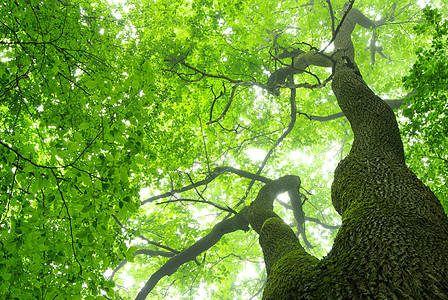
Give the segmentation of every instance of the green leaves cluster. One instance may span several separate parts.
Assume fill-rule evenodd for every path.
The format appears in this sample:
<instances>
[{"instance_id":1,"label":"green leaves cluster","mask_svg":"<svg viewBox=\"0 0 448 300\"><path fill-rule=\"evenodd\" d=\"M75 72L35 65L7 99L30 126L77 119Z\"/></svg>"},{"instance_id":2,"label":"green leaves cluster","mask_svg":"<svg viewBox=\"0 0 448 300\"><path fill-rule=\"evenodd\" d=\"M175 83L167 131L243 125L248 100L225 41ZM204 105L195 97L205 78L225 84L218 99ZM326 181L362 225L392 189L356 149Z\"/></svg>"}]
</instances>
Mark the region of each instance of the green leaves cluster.
<instances>
[{"instance_id":1,"label":"green leaves cluster","mask_svg":"<svg viewBox=\"0 0 448 300\"><path fill-rule=\"evenodd\" d=\"M448 213L448 195L444 186L448 178L448 158L446 154L448 145L446 138L448 134L448 94L447 90L448 82L448 21L442 17L442 13L437 9L427 7L423 12L424 22L415 26L415 33L426 38L429 42L420 44L416 51L417 59L411 70L409 75L403 78L404 85L410 91L415 91L415 95L411 97L409 107L403 110L403 116L409 119L405 123L404 128L405 138L408 142L408 153L414 161L420 159L420 163L410 164L413 168L427 183L435 191Z\"/></svg>"},{"instance_id":2,"label":"green leaves cluster","mask_svg":"<svg viewBox=\"0 0 448 300\"><path fill-rule=\"evenodd\" d=\"M124 217L130 212L136 212L139 206L137 185L130 182L129 177L140 169L135 157L142 147L140 138L145 130L132 117L145 109L140 107L129 114L120 104L132 106L131 98L138 92L135 84L126 86L128 78L119 71L132 66L134 61L123 56L126 52L120 39L115 38L124 29L103 2L74 3L51 1L14 1L1 4L0 71L0 212L0 270L3 279L0 285L0 298L43 299L56 299L98 297L102 294L114 295L114 283L104 277L103 272L121 260L127 250L124 242L129 232L123 232L112 216Z\"/></svg>"}]
</instances>

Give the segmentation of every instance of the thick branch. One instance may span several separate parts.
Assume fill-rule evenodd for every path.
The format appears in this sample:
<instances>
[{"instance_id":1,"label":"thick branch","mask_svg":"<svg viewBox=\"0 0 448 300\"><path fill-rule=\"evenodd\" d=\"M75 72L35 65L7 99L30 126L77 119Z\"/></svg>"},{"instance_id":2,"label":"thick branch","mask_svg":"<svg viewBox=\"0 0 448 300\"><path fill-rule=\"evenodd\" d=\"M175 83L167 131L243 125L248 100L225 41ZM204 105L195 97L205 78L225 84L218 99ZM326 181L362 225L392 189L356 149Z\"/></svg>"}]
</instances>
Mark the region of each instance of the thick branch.
<instances>
[{"instance_id":1,"label":"thick branch","mask_svg":"<svg viewBox=\"0 0 448 300\"><path fill-rule=\"evenodd\" d=\"M269 91L275 95L279 95L279 88L284 87L284 83L287 77L296 74L302 74L308 66L312 65L324 67L334 67L336 61L340 61L343 56L347 56L350 61L354 62L354 48L351 39L351 35L357 23L364 28L374 28L382 24L372 21L362 14L362 12L355 8L352 9L353 1L349 1L344 8L345 13L340 23L334 32L333 39L336 51L327 54L314 50L304 53L293 59L291 66L281 68L272 73L268 80L267 86Z\"/></svg>"},{"instance_id":2,"label":"thick branch","mask_svg":"<svg viewBox=\"0 0 448 300\"><path fill-rule=\"evenodd\" d=\"M249 219L250 224L260 237L260 245L263 251L268 277L268 282L277 280L279 278L272 270L284 263L291 263L286 257L292 254L300 256L301 268L306 268L316 263L317 259L306 253L292 229L287 225L281 219L273 210L273 202L280 193L287 192L294 196L298 193L301 184L300 177L292 175L287 175L265 185L259 192L256 199L250 204Z\"/></svg>"},{"instance_id":3,"label":"thick branch","mask_svg":"<svg viewBox=\"0 0 448 300\"><path fill-rule=\"evenodd\" d=\"M170 259L158 270L151 276L137 296L136 300L144 299L164 276L169 276L175 272L180 266L194 259L199 255L213 246L220 240L223 235L239 230L247 231L249 223L259 233L262 226L265 221L273 216L279 218L273 211L273 202L277 195L287 191L298 190L300 187L300 177L289 175L274 181L265 178L257 177L268 183L261 188L256 199L252 203L249 207L245 207L237 214L233 217L222 221L214 226L210 233L205 236L191 246ZM221 173L225 170L232 171L241 176L248 176L253 177L253 174L243 171L234 169L230 167L222 167L214 172ZM271 261L272 257L268 252L264 258ZM277 243L278 250L286 245ZM297 244L301 247L296 237Z\"/></svg>"},{"instance_id":4,"label":"thick branch","mask_svg":"<svg viewBox=\"0 0 448 300\"><path fill-rule=\"evenodd\" d=\"M300 188L301 181L298 176L291 175L287 175L282 177L263 186L260 190L255 200L251 204L251 211L249 219L250 224L255 231L259 234L264 222L271 217L278 217L273 211L273 202L278 195L285 192Z\"/></svg>"}]
</instances>

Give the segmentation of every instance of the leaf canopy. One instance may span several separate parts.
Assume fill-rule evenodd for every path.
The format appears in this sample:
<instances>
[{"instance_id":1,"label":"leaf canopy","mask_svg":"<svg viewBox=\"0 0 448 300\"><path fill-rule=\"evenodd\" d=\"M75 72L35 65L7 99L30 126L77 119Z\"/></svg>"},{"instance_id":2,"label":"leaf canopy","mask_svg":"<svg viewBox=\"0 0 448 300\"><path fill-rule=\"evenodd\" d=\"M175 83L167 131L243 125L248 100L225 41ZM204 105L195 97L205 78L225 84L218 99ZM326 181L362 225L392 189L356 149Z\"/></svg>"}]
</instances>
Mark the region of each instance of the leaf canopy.
<instances>
[{"instance_id":1,"label":"leaf canopy","mask_svg":"<svg viewBox=\"0 0 448 300\"><path fill-rule=\"evenodd\" d=\"M287 174L297 174L302 179L307 238L314 247L309 252L321 258L329 251L340 220L331 203L329 190L335 165L348 152L353 136L345 117L319 123L317 116L330 116L340 111L330 87L322 83L332 70L313 66L295 79L320 88L297 90L297 118L292 131L279 143L279 139L288 128L291 108L286 91L278 98L262 89L270 73L291 61L274 58L295 49L331 50L332 31L341 19L344 1L331 1L165 1L134 0L112 5L102 1L17 0L0 4L0 287L0 298L47 299L120 297L133 299L146 280L172 257L186 249L206 235L212 227L253 200L262 184L233 172L224 172L206 184L180 192L181 188L211 177L216 167L225 166L274 179ZM357 28L353 36L357 63L366 81L376 93L386 99L402 98L408 91L416 94L405 102L410 105L396 113L402 122L408 164L432 188L448 211L447 178L447 25L440 12L401 0L390 5L378 0L358 2L355 6L375 21L386 20L385 24L373 30ZM213 247L161 281L151 292L151 299L260 299L265 277L264 266L256 232L237 231L225 236ZM292 226L296 226L287 195L282 195L276 205L277 212ZM169 200L155 197L171 191ZM325 229L315 220L328 225Z\"/></svg>"}]
</instances>

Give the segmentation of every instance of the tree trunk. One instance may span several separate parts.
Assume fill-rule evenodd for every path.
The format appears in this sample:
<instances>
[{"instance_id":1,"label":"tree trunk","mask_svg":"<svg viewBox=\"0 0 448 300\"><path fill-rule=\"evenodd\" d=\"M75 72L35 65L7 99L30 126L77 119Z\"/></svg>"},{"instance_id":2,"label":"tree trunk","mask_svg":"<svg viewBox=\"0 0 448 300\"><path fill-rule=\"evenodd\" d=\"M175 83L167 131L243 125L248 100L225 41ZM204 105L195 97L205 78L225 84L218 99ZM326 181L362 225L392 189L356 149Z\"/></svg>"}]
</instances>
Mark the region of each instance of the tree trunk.
<instances>
[{"instance_id":1,"label":"tree trunk","mask_svg":"<svg viewBox=\"0 0 448 300\"><path fill-rule=\"evenodd\" d=\"M285 224L279 218L267 218L260 230L260 241L268 269L268 279L263 299L448 299L448 220L438 199L408 168L405 163L403 147L397 123L392 109L372 92L359 74L353 60L354 55L350 37L356 20L352 16L359 15L359 11L355 10L347 15L347 26L342 25L335 42L336 47L340 52L334 55L336 62L332 88L343 112L350 122L354 135L353 147L347 157L340 162L336 170L332 187L332 202L342 217L342 224L330 253L320 261L306 253Z\"/></svg>"}]
</instances>

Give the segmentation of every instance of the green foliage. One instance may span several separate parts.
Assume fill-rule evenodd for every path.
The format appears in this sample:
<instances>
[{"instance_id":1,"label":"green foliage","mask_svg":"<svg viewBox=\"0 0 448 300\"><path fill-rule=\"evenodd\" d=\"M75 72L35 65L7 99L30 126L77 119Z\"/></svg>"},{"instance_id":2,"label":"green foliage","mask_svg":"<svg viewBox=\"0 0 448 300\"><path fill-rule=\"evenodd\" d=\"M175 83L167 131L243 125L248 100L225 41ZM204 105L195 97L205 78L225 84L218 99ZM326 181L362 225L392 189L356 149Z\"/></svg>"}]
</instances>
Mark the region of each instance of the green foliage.
<instances>
[{"instance_id":1,"label":"green foliage","mask_svg":"<svg viewBox=\"0 0 448 300\"><path fill-rule=\"evenodd\" d=\"M134 64L133 59L127 59L116 35L123 28L110 15L108 8L101 2L76 3L20 1L1 4L2 25L0 51L2 57L0 101L1 136L0 161L1 183L0 268L3 278L0 290L0 298L41 299L69 298L104 293L113 296L113 285L101 274L122 259L127 247L123 243L128 233L122 232L112 217L113 213L123 217L138 208L138 185L128 180L139 168L134 160L140 143L136 136L144 128L126 120L141 111L142 107L130 112L123 109L124 105L132 106L136 92L134 87L124 88L128 79L115 70Z\"/></svg>"},{"instance_id":2,"label":"green foliage","mask_svg":"<svg viewBox=\"0 0 448 300\"><path fill-rule=\"evenodd\" d=\"M290 120L289 94L286 90L281 97L273 97L257 87L239 85L229 109L219 122L212 122L226 109L234 84L221 78L266 83L268 74L282 64L271 55L280 55L282 47L323 48L331 41L331 18L325 1L251 1L231 0L155 1L133 0L113 7L102 1L17 1L0 3L0 299L94 299L101 296L133 298L143 283L171 257L205 236L213 225L224 219L226 213L214 206L186 201L160 204L162 199L140 206L140 191L144 188L143 199L179 188L206 178L216 166L229 166L256 173L263 158L254 154L266 154L286 129ZM429 169L421 160L423 152L429 156L444 155L446 126L446 96L438 88L445 83L437 75L446 74L446 62L441 59L446 50L446 25L432 12L427 22L419 25L421 35L409 39L419 7L398 0L394 20L375 30L388 58L376 57L375 65L371 64L369 45L373 33L367 29L356 29L354 39L358 64L365 79L379 94L388 98L399 97L400 79L415 59L410 49L421 44L416 66L405 82L408 88L429 95L417 99L409 111L403 112L411 121L405 132L427 143L414 142L408 163L445 199L442 188L446 180L446 164L436 159ZM340 223L331 203L329 190L335 165L349 151L352 134L345 118L323 123L308 120L310 115L326 116L340 111L329 87L313 90L297 89L297 120L293 131L273 152L261 175L274 179L287 174L300 175L307 199L304 205L306 215L332 225ZM266 277L257 235L252 232L235 232L223 237L219 243L160 282L152 292L151 299L246 299L259 296ZM223 174L209 184L172 197L186 199L203 199L238 210L253 200L262 184L256 183L248 190L250 181L233 174ZM308 240L315 246L310 252L319 257L326 255L336 232L307 221ZM392 7L384 7L384 1L372 0L358 5L375 20L391 13ZM277 203L275 209L286 222L294 226L291 210ZM332 1L336 23L340 20L343 1ZM297 82L317 83L316 77L306 74L296 78ZM331 72L311 66L311 70L322 80ZM126 259L128 263L110 280L111 272ZM205 78L187 65L213 76ZM433 34L434 44L424 42ZM140 249L154 251L136 255ZM279 198L288 205L287 196Z\"/></svg>"},{"instance_id":3,"label":"green foliage","mask_svg":"<svg viewBox=\"0 0 448 300\"><path fill-rule=\"evenodd\" d=\"M417 59L411 70L409 75L403 78L405 86L408 90L416 92L409 101L409 107L403 110L403 115L406 119L403 130L405 134L404 138L408 140L408 155L422 162L412 165L414 171L432 188L444 206L448 214L448 194L445 187L448 177L448 158L446 150L448 146L447 140L448 130L448 94L447 90L448 82L448 21L442 18L442 13L438 10L427 7L423 12L424 21L414 27L415 33L428 39L429 43L423 43L416 49Z\"/></svg>"}]
</instances>

